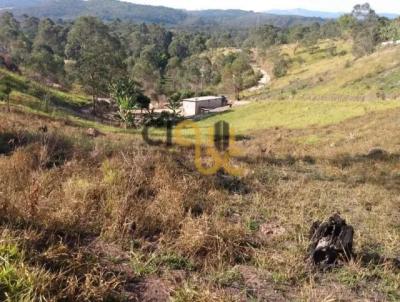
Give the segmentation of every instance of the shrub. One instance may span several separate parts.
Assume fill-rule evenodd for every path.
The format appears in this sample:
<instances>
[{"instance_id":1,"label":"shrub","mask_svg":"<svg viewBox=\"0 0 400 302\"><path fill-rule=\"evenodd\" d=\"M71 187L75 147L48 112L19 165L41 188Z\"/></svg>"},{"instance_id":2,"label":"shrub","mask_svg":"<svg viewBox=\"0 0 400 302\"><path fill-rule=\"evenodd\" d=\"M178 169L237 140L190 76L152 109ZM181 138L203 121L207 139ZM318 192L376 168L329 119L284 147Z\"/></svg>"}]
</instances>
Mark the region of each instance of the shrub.
<instances>
[{"instance_id":1,"label":"shrub","mask_svg":"<svg viewBox=\"0 0 400 302\"><path fill-rule=\"evenodd\" d=\"M38 301L45 300L45 296L37 290L40 286L39 282L41 283L45 283L44 275L40 272L31 272L24 263L23 255L17 246L12 244L2 243L0 245L0 301Z\"/></svg>"},{"instance_id":2,"label":"shrub","mask_svg":"<svg viewBox=\"0 0 400 302\"><path fill-rule=\"evenodd\" d=\"M275 63L274 65L273 72L274 76L278 78L281 77L285 76L287 74L289 66L288 61L283 58L279 58Z\"/></svg>"},{"instance_id":3,"label":"shrub","mask_svg":"<svg viewBox=\"0 0 400 302\"><path fill-rule=\"evenodd\" d=\"M174 125L178 123L184 119L180 116L166 111L162 111L160 115L156 116L152 115L146 117L145 124L146 126L151 127L156 127L160 128L162 127L166 127L170 124Z\"/></svg>"},{"instance_id":4,"label":"shrub","mask_svg":"<svg viewBox=\"0 0 400 302\"><path fill-rule=\"evenodd\" d=\"M45 90L38 85L37 84L33 84L28 86L30 87L27 89L27 94L31 95L37 98L42 99L46 94Z\"/></svg>"},{"instance_id":5,"label":"shrub","mask_svg":"<svg viewBox=\"0 0 400 302\"><path fill-rule=\"evenodd\" d=\"M386 95L384 91L383 90L379 90L376 94L377 98L384 100L386 100Z\"/></svg>"}]
</instances>

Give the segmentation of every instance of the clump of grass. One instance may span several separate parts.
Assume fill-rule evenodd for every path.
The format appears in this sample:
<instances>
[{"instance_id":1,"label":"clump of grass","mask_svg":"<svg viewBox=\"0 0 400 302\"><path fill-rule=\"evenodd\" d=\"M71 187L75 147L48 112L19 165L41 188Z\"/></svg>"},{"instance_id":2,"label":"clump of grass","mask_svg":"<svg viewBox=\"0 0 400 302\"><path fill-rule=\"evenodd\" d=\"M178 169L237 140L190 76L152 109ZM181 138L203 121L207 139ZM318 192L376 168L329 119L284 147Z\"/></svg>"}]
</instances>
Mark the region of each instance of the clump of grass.
<instances>
[{"instance_id":1,"label":"clump of grass","mask_svg":"<svg viewBox=\"0 0 400 302\"><path fill-rule=\"evenodd\" d=\"M9 243L3 242L0 243L0 301L40 301L45 299L45 292L41 291L45 288L45 284L49 282L48 277L43 271L35 268L28 268L25 262L24 256L17 245Z\"/></svg>"},{"instance_id":2,"label":"clump of grass","mask_svg":"<svg viewBox=\"0 0 400 302\"><path fill-rule=\"evenodd\" d=\"M166 269L173 270L180 270L191 271L195 269L195 265L188 259L177 254L173 252L158 254L154 253L147 255L140 251L133 251L131 254L131 259L130 264L134 272L137 277L142 277L159 273Z\"/></svg>"},{"instance_id":3,"label":"clump of grass","mask_svg":"<svg viewBox=\"0 0 400 302\"><path fill-rule=\"evenodd\" d=\"M239 287L243 287L243 277L239 271L235 268L225 268L225 269L221 271L217 271L211 278L212 282L219 286L224 287L233 287L231 286Z\"/></svg>"}]
</instances>

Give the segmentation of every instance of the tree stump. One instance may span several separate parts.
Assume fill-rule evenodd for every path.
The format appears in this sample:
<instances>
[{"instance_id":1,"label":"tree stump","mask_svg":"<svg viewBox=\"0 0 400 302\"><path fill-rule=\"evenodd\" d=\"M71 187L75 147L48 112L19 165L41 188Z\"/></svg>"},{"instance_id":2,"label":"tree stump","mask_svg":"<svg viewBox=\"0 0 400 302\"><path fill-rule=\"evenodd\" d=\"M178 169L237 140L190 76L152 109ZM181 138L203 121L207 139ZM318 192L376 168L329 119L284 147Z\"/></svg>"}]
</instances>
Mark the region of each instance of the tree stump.
<instances>
[{"instance_id":1,"label":"tree stump","mask_svg":"<svg viewBox=\"0 0 400 302\"><path fill-rule=\"evenodd\" d=\"M328 219L328 221L321 223L320 221L314 222L310 230L310 238L311 242L309 248L309 258L314 265L322 268L326 268L338 264L340 261L345 262L350 260L353 256L353 240L354 230L352 226L346 224L345 220L341 218L339 214L335 214Z\"/></svg>"}]
</instances>

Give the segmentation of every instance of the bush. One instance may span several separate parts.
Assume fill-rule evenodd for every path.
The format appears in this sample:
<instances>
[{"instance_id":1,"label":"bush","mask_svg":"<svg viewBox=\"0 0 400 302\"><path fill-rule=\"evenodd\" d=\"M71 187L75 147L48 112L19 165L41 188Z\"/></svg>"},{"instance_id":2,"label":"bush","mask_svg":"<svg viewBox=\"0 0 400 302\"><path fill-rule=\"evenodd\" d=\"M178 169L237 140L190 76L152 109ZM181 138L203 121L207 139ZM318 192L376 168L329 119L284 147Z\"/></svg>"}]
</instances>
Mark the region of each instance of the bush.
<instances>
[{"instance_id":1,"label":"bush","mask_svg":"<svg viewBox=\"0 0 400 302\"><path fill-rule=\"evenodd\" d=\"M373 53L375 49L375 43L373 34L367 31L361 31L355 36L352 51L355 57L359 58L369 54Z\"/></svg>"},{"instance_id":2,"label":"bush","mask_svg":"<svg viewBox=\"0 0 400 302\"><path fill-rule=\"evenodd\" d=\"M151 115L146 118L145 125L151 127L159 127L159 128L163 127L167 127L170 122L173 126L183 120L183 117L178 116L166 111L163 111L159 116L155 117Z\"/></svg>"},{"instance_id":3,"label":"bush","mask_svg":"<svg viewBox=\"0 0 400 302\"><path fill-rule=\"evenodd\" d=\"M352 65L350 61L348 60L347 60L344 67L346 68L350 68Z\"/></svg>"},{"instance_id":4,"label":"bush","mask_svg":"<svg viewBox=\"0 0 400 302\"><path fill-rule=\"evenodd\" d=\"M39 99L42 99L46 94L45 90L40 87L39 85L33 84L32 85L31 84L27 90L27 94L31 95Z\"/></svg>"},{"instance_id":5,"label":"bush","mask_svg":"<svg viewBox=\"0 0 400 302\"><path fill-rule=\"evenodd\" d=\"M284 76L287 74L289 65L287 61L283 58L279 58L275 64L274 63L273 73L275 77L279 78Z\"/></svg>"},{"instance_id":6,"label":"bush","mask_svg":"<svg viewBox=\"0 0 400 302\"><path fill-rule=\"evenodd\" d=\"M386 95L384 91L382 90L378 91L376 94L377 98L384 100L386 100Z\"/></svg>"}]
</instances>

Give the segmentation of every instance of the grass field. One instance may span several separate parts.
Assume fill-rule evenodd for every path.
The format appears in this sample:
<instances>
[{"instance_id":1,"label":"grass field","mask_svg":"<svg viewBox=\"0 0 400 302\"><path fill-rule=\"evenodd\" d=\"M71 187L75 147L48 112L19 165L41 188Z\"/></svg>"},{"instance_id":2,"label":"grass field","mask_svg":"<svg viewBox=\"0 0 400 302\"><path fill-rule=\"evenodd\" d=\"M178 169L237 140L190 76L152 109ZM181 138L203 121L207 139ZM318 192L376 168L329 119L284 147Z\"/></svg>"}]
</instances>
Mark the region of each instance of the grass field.
<instances>
[{"instance_id":1,"label":"grass field","mask_svg":"<svg viewBox=\"0 0 400 302\"><path fill-rule=\"evenodd\" d=\"M400 299L399 271L388 262L366 262L364 256L372 252L388 259L399 256L399 191L400 185L398 158L400 142L398 137L400 108L372 112L335 123L300 127L302 122L285 122L294 129L279 126L252 132L253 139L240 142L247 155L238 161L247 173L238 179L219 176L204 176L195 171L191 150L150 147L129 135L108 133L97 138L88 138L81 127L56 119L24 113L0 113L2 147L13 138L16 144L0 151L0 185L2 212L0 251L1 255L0 282L13 301L32 301L47 298L99 301L110 299L114 301L144 301L151 298L177 301L298 300L364 300L395 301ZM358 255L351 263L328 272L312 271L305 261L308 228L314 220L324 219L338 210L356 230L355 249ZM377 159L365 157L369 149L377 146L385 149L389 154ZM37 130L43 123L49 127L49 133L44 135ZM313 144L306 143L311 136Z\"/></svg>"},{"instance_id":2,"label":"grass field","mask_svg":"<svg viewBox=\"0 0 400 302\"><path fill-rule=\"evenodd\" d=\"M218 121L223 120L229 123L238 134L243 134L262 129L266 129L275 127L294 128L303 128L314 125L321 126L338 123L350 118L361 116L370 112L383 110L400 107L400 102L396 101L382 101L360 102L351 101L347 102L319 101L304 101L296 100L294 101L262 101L241 107L236 107L232 111L210 117L200 121L196 124L201 128L208 128L213 126Z\"/></svg>"}]
</instances>

